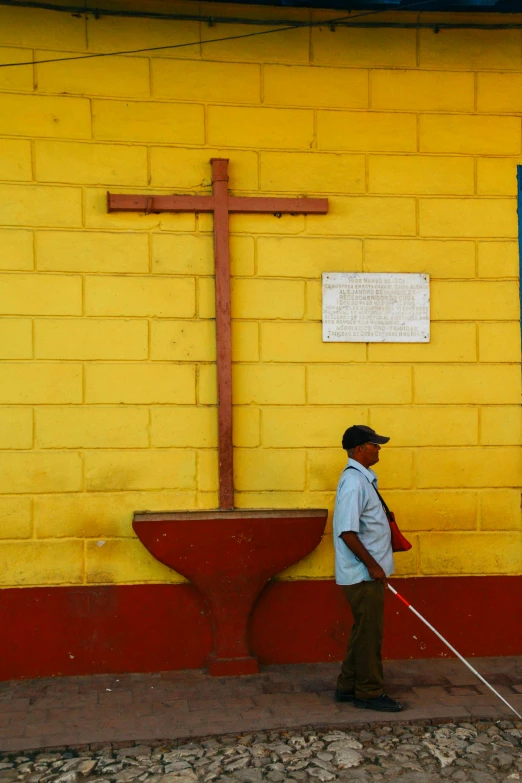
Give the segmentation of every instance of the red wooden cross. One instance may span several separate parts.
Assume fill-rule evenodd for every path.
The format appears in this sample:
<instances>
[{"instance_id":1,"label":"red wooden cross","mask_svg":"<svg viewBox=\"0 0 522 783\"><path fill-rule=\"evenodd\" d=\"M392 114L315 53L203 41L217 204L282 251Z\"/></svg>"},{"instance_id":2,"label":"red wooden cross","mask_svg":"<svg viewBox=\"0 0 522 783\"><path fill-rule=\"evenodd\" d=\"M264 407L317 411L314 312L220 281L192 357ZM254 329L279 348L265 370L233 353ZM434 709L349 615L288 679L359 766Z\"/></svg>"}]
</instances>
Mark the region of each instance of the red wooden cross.
<instances>
[{"instance_id":1,"label":"red wooden cross","mask_svg":"<svg viewBox=\"0 0 522 783\"><path fill-rule=\"evenodd\" d=\"M140 211L148 213L169 212L214 212L214 237L215 259L218 398L219 504L222 509L234 508L233 478L231 344L230 274L229 251L229 213L324 214L328 212L328 200L324 198L309 199L305 198L237 197L228 194L228 159L212 158L212 195L204 196L174 195L170 196L122 195L108 193L108 212L125 212Z\"/></svg>"}]
</instances>

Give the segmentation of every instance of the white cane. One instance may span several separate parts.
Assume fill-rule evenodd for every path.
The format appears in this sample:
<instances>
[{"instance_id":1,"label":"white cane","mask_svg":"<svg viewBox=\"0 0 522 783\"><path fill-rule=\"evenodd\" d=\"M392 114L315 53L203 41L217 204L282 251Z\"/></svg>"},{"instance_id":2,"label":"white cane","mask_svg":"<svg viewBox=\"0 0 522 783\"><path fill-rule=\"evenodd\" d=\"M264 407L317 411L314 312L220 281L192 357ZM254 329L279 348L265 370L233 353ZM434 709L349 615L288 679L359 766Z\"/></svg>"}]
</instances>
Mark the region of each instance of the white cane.
<instances>
[{"instance_id":1,"label":"white cane","mask_svg":"<svg viewBox=\"0 0 522 783\"><path fill-rule=\"evenodd\" d=\"M490 685L479 672L475 670L472 665L434 628L413 606L388 583L387 586L397 597L404 604L455 654L473 673L478 678L501 700L507 705L512 712L520 718L522 717L507 700Z\"/></svg>"}]
</instances>

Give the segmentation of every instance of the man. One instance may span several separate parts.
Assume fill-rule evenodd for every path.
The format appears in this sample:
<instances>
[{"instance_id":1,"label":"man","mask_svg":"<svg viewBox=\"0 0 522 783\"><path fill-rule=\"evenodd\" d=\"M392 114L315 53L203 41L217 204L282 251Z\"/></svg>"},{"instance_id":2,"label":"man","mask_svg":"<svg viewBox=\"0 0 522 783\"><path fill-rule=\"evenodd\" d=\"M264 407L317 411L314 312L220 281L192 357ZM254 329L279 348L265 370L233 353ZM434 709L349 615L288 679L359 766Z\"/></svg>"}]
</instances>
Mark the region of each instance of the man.
<instances>
[{"instance_id":1,"label":"man","mask_svg":"<svg viewBox=\"0 0 522 783\"><path fill-rule=\"evenodd\" d=\"M349 455L348 464L341 475L337 491L333 523L334 531L336 581L342 586L352 611L354 621L346 654L337 683L336 701L354 702L356 707L386 712L397 712L403 709L402 705L385 694L381 653L384 615L384 597L388 575L393 574L394 566L389 524L377 491L377 477L371 467L379 461L380 444L388 443L389 437L381 436L365 425L355 425L348 428L343 435L342 445Z\"/></svg>"}]
</instances>

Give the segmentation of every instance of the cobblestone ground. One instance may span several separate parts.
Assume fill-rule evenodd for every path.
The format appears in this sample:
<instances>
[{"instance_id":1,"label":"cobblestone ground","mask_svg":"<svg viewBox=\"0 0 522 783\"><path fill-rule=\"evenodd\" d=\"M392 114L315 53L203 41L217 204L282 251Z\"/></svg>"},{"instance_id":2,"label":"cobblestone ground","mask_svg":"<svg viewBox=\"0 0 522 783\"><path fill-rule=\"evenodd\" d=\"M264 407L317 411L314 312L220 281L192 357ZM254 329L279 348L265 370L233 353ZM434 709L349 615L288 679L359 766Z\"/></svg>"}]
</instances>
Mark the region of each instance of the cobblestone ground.
<instances>
[{"instance_id":1,"label":"cobblestone ground","mask_svg":"<svg viewBox=\"0 0 522 783\"><path fill-rule=\"evenodd\" d=\"M183 740L134 745L121 743L72 747L64 750L0 753L0 783L139 783L283 783L316 783L320 781L367 783L397 780L401 783L442 783L443 779L460 783L503 783L520 780L522 773L522 723L505 720L432 725L400 724L387 725L384 716L381 724L348 731L316 731L312 729L254 733L205 738L188 742Z\"/></svg>"}]
</instances>

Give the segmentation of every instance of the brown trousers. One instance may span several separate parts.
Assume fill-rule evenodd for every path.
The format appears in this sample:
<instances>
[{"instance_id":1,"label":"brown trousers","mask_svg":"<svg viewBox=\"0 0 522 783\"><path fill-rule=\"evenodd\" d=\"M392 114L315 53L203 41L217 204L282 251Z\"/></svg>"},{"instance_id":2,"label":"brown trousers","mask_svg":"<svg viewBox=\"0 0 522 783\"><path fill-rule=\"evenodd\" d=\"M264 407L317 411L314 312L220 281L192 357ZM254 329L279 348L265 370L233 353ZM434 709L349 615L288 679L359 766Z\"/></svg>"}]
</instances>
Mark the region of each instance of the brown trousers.
<instances>
[{"instance_id":1,"label":"brown trousers","mask_svg":"<svg viewBox=\"0 0 522 783\"><path fill-rule=\"evenodd\" d=\"M362 699L375 698L384 692L384 681L381 655L384 619L384 598L385 588L382 582L375 581L364 581L357 584L343 586L343 590L351 608L354 621L351 631L347 651L337 683L337 689L346 692L355 692L356 697Z\"/></svg>"}]
</instances>

